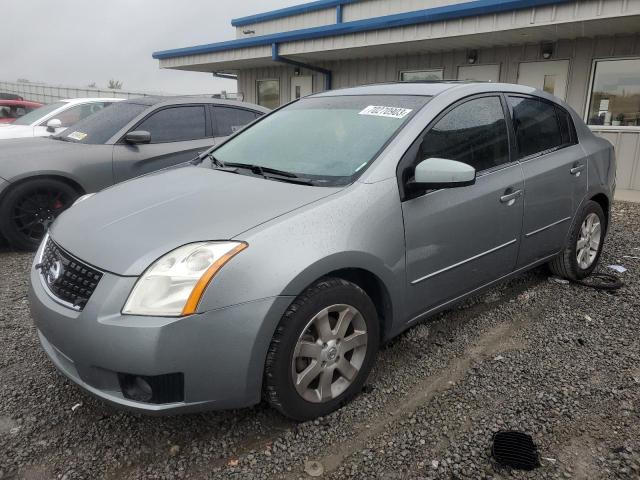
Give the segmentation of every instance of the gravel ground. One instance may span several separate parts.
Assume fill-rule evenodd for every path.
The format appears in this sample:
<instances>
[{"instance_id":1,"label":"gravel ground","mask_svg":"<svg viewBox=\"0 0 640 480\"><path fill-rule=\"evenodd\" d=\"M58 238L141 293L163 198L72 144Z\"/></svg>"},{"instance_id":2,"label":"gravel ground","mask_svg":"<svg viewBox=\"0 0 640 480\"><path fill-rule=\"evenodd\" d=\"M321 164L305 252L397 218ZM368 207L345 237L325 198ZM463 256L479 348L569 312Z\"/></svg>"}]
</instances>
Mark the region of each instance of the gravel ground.
<instances>
[{"instance_id":1,"label":"gravel ground","mask_svg":"<svg viewBox=\"0 0 640 480\"><path fill-rule=\"evenodd\" d=\"M363 394L343 409L323 419L296 425L263 405L251 409L164 418L145 417L115 410L88 396L57 374L39 347L26 302L27 274L32 255L0 252L0 372L0 479L43 479L276 478L295 479L321 475L325 478L496 478L640 478L640 260L624 256L640 256L640 205L618 203L601 265L624 264L629 270L621 275L627 286L613 294L551 281L545 268L527 273L401 335L383 350ZM532 472L512 471L493 464L489 449L493 433L502 429L516 429L531 433L541 452L542 466Z\"/></svg>"}]
</instances>

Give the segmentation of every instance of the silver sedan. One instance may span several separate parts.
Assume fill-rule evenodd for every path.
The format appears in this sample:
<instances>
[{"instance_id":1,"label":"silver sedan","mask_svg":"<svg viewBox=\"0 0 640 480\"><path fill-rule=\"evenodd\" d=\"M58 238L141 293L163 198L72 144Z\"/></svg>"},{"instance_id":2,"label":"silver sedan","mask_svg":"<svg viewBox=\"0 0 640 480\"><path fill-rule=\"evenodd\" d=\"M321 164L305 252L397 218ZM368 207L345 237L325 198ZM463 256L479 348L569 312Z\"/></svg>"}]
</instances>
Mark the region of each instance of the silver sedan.
<instances>
[{"instance_id":1,"label":"silver sedan","mask_svg":"<svg viewBox=\"0 0 640 480\"><path fill-rule=\"evenodd\" d=\"M263 398L290 418L305 420L330 413L359 392L372 368L379 346L413 325L502 280L547 262L556 274L576 281L589 275L597 265L610 220L610 206L615 187L615 160L611 144L594 136L570 107L545 93L518 85L440 82L375 85L321 93L297 101L270 114L200 157L200 163L131 180L83 200L58 217L39 249L31 273L31 307L42 345L57 368L81 387L112 404L146 412L164 413L250 406Z\"/></svg>"}]
</instances>

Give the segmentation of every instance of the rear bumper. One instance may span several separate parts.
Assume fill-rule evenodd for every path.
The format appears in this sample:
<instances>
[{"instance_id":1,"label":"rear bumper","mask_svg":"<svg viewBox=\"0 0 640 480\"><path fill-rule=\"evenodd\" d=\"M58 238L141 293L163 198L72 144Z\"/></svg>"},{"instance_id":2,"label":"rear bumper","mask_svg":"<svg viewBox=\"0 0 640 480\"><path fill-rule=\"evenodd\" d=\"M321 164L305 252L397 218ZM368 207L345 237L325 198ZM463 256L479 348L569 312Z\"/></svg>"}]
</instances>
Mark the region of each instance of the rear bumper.
<instances>
[{"instance_id":1,"label":"rear bumper","mask_svg":"<svg viewBox=\"0 0 640 480\"><path fill-rule=\"evenodd\" d=\"M105 273L96 290L81 313L56 302L44 285L39 272L32 268L29 295L32 315L44 350L57 368L67 377L92 394L112 404L134 410L158 414L245 407L259 402L264 364L268 347L278 322L291 301L290 297L273 297L215 310L182 318L148 317L121 315L120 310L136 279ZM184 384L181 401L169 403L152 403L133 400L125 396L118 375L152 376L183 374Z\"/></svg>"}]
</instances>

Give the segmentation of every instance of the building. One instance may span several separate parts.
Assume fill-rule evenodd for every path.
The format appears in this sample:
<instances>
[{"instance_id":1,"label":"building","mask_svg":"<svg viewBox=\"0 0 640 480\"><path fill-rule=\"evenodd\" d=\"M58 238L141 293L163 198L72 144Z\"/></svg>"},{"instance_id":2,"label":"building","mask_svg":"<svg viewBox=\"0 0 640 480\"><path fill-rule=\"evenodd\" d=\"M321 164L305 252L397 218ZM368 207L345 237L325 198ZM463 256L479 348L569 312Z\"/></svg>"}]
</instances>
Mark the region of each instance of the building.
<instances>
[{"instance_id":1,"label":"building","mask_svg":"<svg viewBox=\"0 0 640 480\"><path fill-rule=\"evenodd\" d=\"M319 0L313 2L232 20L237 38L229 41L157 52L153 56L160 61L160 67L206 72L219 76L237 78L239 91L245 100L273 108L313 92L370 83L403 80L469 79L527 84L547 91L565 100L580 113L595 132L615 144L618 157L618 188L623 199L626 194L640 196L640 0L481 0L461 2L457 0Z\"/></svg>"}]
</instances>

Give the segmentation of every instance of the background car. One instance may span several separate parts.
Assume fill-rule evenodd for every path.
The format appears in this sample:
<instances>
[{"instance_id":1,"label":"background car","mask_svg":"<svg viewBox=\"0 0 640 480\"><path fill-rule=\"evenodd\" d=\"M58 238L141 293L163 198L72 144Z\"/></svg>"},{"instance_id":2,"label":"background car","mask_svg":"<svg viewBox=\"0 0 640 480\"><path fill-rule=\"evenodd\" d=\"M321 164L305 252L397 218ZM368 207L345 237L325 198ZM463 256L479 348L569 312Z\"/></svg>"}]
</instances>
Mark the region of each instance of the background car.
<instances>
[{"instance_id":1,"label":"background car","mask_svg":"<svg viewBox=\"0 0 640 480\"><path fill-rule=\"evenodd\" d=\"M12 123L17 119L34 110L43 106L41 103L21 100L4 100L0 99L0 124L5 123Z\"/></svg>"},{"instance_id":2,"label":"background car","mask_svg":"<svg viewBox=\"0 0 640 480\"><path fill-rule=\"evenodd\" d=\"M80 98L76 99L68 99L45 105L26 114L10 124L0 124L0 140L7 139L30 137L42 137L51 135L59 132L90 115L99 111L115 102L119 102L124 99L112 98Z\"/></svg>"},{"instance_id":3,"label":"background car","mask_svg":"<svg viewBox=\"0 0 640 480\"><path fill-rule=\"evenodd\" d=\"M217 143L268 111L264 107L235 101L190 97L142 97L118 103L82 120L60 134L46 138L8 140L1 143L0 154L0 231L13 247L23 249L35 249L51 222L80 196L137 176L194 159L198 153Z\"/></svg>"},{"instance_id":4,"label":"background car","mask_svg":"<svg viewBox=\"0 0 640 480\"><path fill-rule=\"evenodd\" d=\"M253 405L264 397L277 409L297 421L327 415L359 392L374 362L378 346L413 325L486 288L549 261L555 274L576 281L590 275L598 262L606 237L615 187L615 157L611 143L591 133L578 114L556 97L521 85L441 82L373 85L313 94L279 109L200 157L203 163L156 173L115 186L80 202L56 219L31 268L31 310L44 350L63 373L85 389L111 403L144 412L179 412Z\"/></svg>"},{"instance_id":5,"label":"background car","mask_svg":"<svg viewBox=\"0 0 640 480\"><path fill-rule=\"evenodd\" d=\"M15 94L0 92L0 99L7 100L24 100L22 96Z\"/></svg>"}]
</instances>

